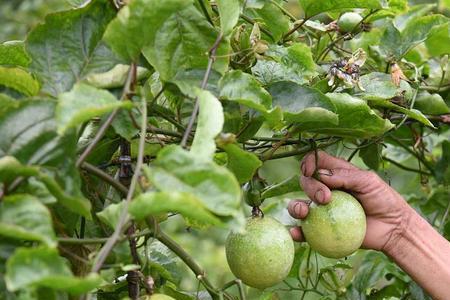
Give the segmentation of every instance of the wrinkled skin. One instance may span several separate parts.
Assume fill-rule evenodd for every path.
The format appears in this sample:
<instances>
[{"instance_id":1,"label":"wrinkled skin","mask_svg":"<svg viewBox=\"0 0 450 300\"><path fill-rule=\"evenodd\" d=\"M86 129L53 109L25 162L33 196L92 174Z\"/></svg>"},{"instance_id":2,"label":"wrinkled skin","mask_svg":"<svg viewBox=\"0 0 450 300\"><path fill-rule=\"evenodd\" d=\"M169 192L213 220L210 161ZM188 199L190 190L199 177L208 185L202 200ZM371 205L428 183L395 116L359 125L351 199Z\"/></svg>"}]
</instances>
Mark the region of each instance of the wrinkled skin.
<instances>
[{"instance_id":1,"label":"wrinkled skin","mask_svg":"<svg viewBox=\"0 0 450 300\"><path fill-rule=\"evenodd\" d=\"M244 232L240 233L235 232L231 232L227 239L226 246L226 254L228 263L233 274L245 284L256 288L263 289L274 285L282 281L288 274L291 268L294 258L295 251L293 242L286 228L273 218L267 216L265 217L255 217L248 219Z\"/></svg>"}]
</instances>

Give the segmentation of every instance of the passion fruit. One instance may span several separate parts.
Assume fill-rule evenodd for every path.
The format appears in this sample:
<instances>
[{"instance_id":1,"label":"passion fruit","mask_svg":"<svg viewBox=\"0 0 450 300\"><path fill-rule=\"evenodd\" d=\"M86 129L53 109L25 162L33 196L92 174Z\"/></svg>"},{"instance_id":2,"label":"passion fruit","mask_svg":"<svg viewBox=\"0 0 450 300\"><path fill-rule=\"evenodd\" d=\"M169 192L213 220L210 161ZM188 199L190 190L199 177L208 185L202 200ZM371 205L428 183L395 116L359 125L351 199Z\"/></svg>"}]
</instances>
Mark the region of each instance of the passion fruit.
<instances>
[{"instance_id":1,"label":"passion fruit","mask_svg":"<svg viewBox=\"0 0 450 300\"><path fill-rule=\"evenodd\" d=\"M352 32L355 28L362 20L363 18L357 13L352 12L349 12L345 13L338 19L337 24L341 32L346 33Z\"/></svg>"},{"instance_id":2,"label":"passion fruit","mask_svg":"<svg viewBox=\"0 0 450 300\"><path fill-rule=\"evenodd\" d=\"M244 232L231 232L228 237L226 243L226 257L231 270L236 277L242 280L243 283L254 288L262 289L273 286L286 278L292 266L295 252L293 241L287 229L280 223L274 219L266 216L267 217L253 217L248 219L245 228Z\"/></svg>"},{"instance_id":3,"label":"passion fruit","mask_svg":"<svg viewBox=\"0 0 450 300\"><path fill-rule=\"evenodd\" d=\"M366 217L363 209L360 203L351 195L342 191L335 190L331 192L331 202L325 205L319 205L313 202L310 206L308 215L301 223L305 239L313 250L315 250L323 256L331 258L342 258L351 254L360 248L366 233Z\"/></svg>"}]
</instances>

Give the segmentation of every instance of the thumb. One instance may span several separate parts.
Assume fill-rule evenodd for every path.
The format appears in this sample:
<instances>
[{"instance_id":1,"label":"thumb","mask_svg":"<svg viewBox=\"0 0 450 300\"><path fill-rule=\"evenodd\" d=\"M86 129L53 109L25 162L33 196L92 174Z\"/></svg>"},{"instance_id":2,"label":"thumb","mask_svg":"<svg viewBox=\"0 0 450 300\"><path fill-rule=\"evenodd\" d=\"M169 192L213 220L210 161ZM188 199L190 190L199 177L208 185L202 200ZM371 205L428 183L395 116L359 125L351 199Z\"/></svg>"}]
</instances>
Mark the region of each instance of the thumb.
<instances>
[{"instance_id":1,"label":"thumb","mask_svg":"<svg viewBox=\"0 0 450 300\"><path fill-rule=\"evenodd\" d=\"M358 169L347 169L338 168L334 169L318 169L319 180L330 188L333 189L342 189L358 193L366 193L371 190L374 186L379 184L381 180L375 173Z\"/></svg>"}]
</instances>

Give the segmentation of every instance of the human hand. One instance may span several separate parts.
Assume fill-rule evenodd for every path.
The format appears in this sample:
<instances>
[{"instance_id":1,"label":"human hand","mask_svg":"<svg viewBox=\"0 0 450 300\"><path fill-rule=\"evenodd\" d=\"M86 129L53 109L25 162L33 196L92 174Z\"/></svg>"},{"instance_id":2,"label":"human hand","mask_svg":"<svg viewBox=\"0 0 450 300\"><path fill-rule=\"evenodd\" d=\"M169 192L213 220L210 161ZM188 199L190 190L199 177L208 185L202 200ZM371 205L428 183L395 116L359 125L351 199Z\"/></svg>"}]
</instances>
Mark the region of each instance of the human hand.
<instances>
[{"instance_id":1,"label":"human hand","mask_svg":"<svg viewBox=\"0 0 450 300\"><path fill-rule=\"evenodd\" d=\"M307 154L301 164L302 175L300 181L304 191L311 200L319 204L325 205L331 201L331 189L339 189L350 193L360 201L367 217L367 229L365 238L361 247L383 251L399 237L402 231L402 227L412 210L402 197L379 177L376 173L359 169L345 160L334 157L320 150L317 154L317 164L314 152ZM303 220L308 214L309 207L306 201L294 200L288 204L288 210L292 217ZM295 241L304 241L303 235L300 227L290 228L291 235ZM317 176L313 176L317 167Z\"/></svg>"}]
</instances>

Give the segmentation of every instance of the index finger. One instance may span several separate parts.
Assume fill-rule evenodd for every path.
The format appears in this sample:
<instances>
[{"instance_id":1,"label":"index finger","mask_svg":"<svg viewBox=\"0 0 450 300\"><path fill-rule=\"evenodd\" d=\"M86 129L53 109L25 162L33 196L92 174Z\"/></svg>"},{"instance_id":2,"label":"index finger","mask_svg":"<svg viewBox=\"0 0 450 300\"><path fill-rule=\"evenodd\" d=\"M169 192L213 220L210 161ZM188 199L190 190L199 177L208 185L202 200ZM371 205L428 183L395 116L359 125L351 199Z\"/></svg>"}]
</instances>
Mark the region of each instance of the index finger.
<instances>
[{"instance_id":1,"label":"index finger","mask_svg":"<svg viewBox=\"0 0 450 300\"><path fill-rule=\"evenodd\" d=\"M301 165L301 169L304 176L309 177L313 175L315 170L320 168L323 169L358 169L357 167L343 159L332 156L323 151L317 151L317 164L316 161L316 155L314 151L312 151L305 156L302 161Z\"/></svg>"}]
</instances>

